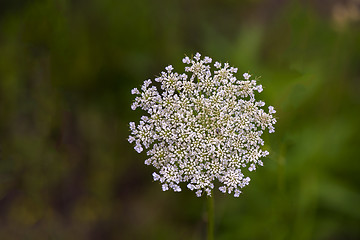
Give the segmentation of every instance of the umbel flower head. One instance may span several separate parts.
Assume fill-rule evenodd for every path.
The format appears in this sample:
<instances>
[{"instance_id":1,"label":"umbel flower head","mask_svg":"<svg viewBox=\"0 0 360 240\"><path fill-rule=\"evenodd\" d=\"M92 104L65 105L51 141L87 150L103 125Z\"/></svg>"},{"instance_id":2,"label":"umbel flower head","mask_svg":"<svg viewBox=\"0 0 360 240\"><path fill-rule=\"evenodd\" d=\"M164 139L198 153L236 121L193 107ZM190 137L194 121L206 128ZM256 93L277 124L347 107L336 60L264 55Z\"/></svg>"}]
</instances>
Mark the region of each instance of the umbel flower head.
<instances>
[{"instance_id":1,"label":"umbel flower head","mask_svg":"<svg viewBox=\"0 0 360 240\"><path fill-rule=\"evenodd\" d=\"M259 166L263 166L261 159L270 153L262 149L264 142L261 137L264 131L274 132L274 125L276 121L272 114L276 112L272 106L268 106L268 112L263 109L265 102L255 100L255 92L261 93L263 88L245 72L239 80L235 75L238 68L230 67L228 63L223 64L216 62L212 65L212 59L208 57L202 58L198 52L192 59L185 57L182 62L186 64L185 73L173 72L173 68L170 64L155 80L158 84L153 85L150 79L145 81L140 90L135 88L131 91L136 97L131 107L134 110L139 107L146 111L149 115L142 117L138 124L130 122L131 134L128 139L130 143L135 143L134 149L139 153L146 149L148 157L145 164L154 166L157 170L153 175L154 181L161 181L163 191L171 189L177 192L181 191L181 182L187 183L187 188L196 192L198 198L204 193L211 196L215 180L220 182L219 190L224 193L233 193L236 198L241 194L240 189L249 184L250 178L244 175L243 170L253 171ZM157 87L155 85L161 86L161 90Z\"/></svg>"}]
</instances>

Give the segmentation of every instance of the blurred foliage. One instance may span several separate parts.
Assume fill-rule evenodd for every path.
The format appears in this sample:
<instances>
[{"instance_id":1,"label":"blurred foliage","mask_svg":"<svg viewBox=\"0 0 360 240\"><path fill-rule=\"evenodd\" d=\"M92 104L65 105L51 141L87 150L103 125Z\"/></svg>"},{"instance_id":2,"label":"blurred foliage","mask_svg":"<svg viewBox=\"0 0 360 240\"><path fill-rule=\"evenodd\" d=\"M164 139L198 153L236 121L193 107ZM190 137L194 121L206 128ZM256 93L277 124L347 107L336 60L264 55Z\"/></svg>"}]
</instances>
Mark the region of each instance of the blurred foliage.
<instances>
[{"instance_id":1,"label":"blurred foliage","mask_svg":"<svg viewBox=\"0 0 360 240\"><path fill-rule=\"evenodd\" d=\"M360 3L355 0L342 1L320 0L306 2L270 0L225 1L107 0L72 1L68 0L0 1L0 239L203 239L205 235L205 201L186 190L180 193L162 192L160 186L152 181L152 168L144 165L145 154L138 155L127 142L128 122L138 119L142 113L130 111L131 100L130 89L155 76L168 64L173 64L179 72L183 67L181 61L184 54L191 55L197 51L221 61L228 61L242 72L249 72L259 76L264 87L263 99L276 107L278 121L275 134L265 136L270 155L264 167L251 174L252 181L239 199L216 193L216 239L308 239L331 240L360 238L360 163L358 154L360 127Z\"/></svg>"}]
</instances>

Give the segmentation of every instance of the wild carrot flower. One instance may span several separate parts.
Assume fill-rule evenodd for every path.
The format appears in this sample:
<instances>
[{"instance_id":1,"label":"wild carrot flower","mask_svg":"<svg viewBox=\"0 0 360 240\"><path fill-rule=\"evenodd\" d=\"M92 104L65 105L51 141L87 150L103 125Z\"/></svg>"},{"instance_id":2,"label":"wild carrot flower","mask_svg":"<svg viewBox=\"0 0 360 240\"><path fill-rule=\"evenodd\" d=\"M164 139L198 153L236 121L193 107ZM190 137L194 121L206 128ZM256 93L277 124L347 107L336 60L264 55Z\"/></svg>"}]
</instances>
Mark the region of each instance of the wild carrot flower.
<instances>
[{"instance_id":1,"label":"wild carrot flower","mask_svg":"<svg viewBox=\"0 0 360 240\"><path fill-rule=\"evenodd\" d=\"M150 79L145 81L139 91L136 87L130 92L136 96L131 109L141 108L149 114L142 116L138 124L130 122L131 134L128 139L130 143L135 143L134 149L139 153L146 149L148 157L144 164L152 165L157 169L153 174L153 180L161 182L163 191L171 189L176 192L181 191L181 183L185 182L190 190L194 190L199 198L204 192L210 196L214 187L214 181L218 180L221 185L218 189L224 193L233 193L236 198L241 194L240 189L249 184L250 178L244 175L243 170L255 171L258 166L263 166L261 159L270 153L263 149L264 142L261 136L266 129L271 133L275 131L273 126L277 120L271 115L276 112L272 106L268 106L268 112L263 109L265 102L255 100L255 92L261 93L263 89L248 73L244 73L241 80L235 76L237 68L231 67L228 63L222 64L218 62L211 66L212 59L208 57L202 58L198 52L193 58L185 57L182 62L186 64L185 73L173 72L174 68L170 65L154 80L159 84L153 83ZM160 90L156 85L161 86Z\"/></svg>"}]
</instances>

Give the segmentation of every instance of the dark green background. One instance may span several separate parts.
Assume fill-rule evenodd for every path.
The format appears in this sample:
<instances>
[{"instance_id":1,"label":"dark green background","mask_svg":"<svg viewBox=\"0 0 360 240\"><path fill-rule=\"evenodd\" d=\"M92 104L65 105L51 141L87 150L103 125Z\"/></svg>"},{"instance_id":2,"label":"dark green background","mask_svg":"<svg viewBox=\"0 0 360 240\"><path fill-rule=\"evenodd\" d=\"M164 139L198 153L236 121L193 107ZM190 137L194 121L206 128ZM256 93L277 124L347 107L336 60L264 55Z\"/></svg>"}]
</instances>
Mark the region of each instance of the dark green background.
<instances>
[{"instance_id":1,"label":"dark green background","mask_svg":"<svg viewBox=\"0 0 360 240\"><path fill-rule=\"evenodd\" d=\"M145 79L153 78L171 63L179 73L184 70L181 61L185 54L190 56L198 51L215 59L238 67L240 73L249 71L260 78L265 90L260 96L269 105L276 106L278 121L275 134L265 134L265 140L271 155L264 162L264 167L249 175L253 179L240 198L215 193L216 239L287 239L351 240L360 239L360 117L360 4L357 0L339 1L322 0L310 1L251 0L245 1L226 0L222 1L114 0L20 0L14 1L0 1L0 239L203 239L206 231L205 198L195 198L195 193L185 189L182 193L162 192L160 185L152 181L153 168L143 164L146 155L136 153L126 139L129 133L128 122L137 121L143 112L131 110L131 89L140 85Z\"/></svg>"}]
</instances>

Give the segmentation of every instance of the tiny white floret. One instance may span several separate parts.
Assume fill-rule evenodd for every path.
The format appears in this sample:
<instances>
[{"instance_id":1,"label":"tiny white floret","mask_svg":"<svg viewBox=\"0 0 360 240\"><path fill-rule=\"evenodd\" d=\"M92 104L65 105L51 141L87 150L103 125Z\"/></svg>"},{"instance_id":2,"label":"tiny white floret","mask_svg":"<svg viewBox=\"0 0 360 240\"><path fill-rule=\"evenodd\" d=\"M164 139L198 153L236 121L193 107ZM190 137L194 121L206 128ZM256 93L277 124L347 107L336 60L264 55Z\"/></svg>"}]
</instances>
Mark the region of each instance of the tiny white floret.
<instances>
[{"instance_id":1,"label":"tiny white floret","mask_svg":"<svg viewBox=\"0 0 360 240\"><path fill-rule=\"evenodd\" d=\"M249 78L252 76L248 73L244 73L243 75L244 79L249 80Z\"/></svg>"}]
</instances>

